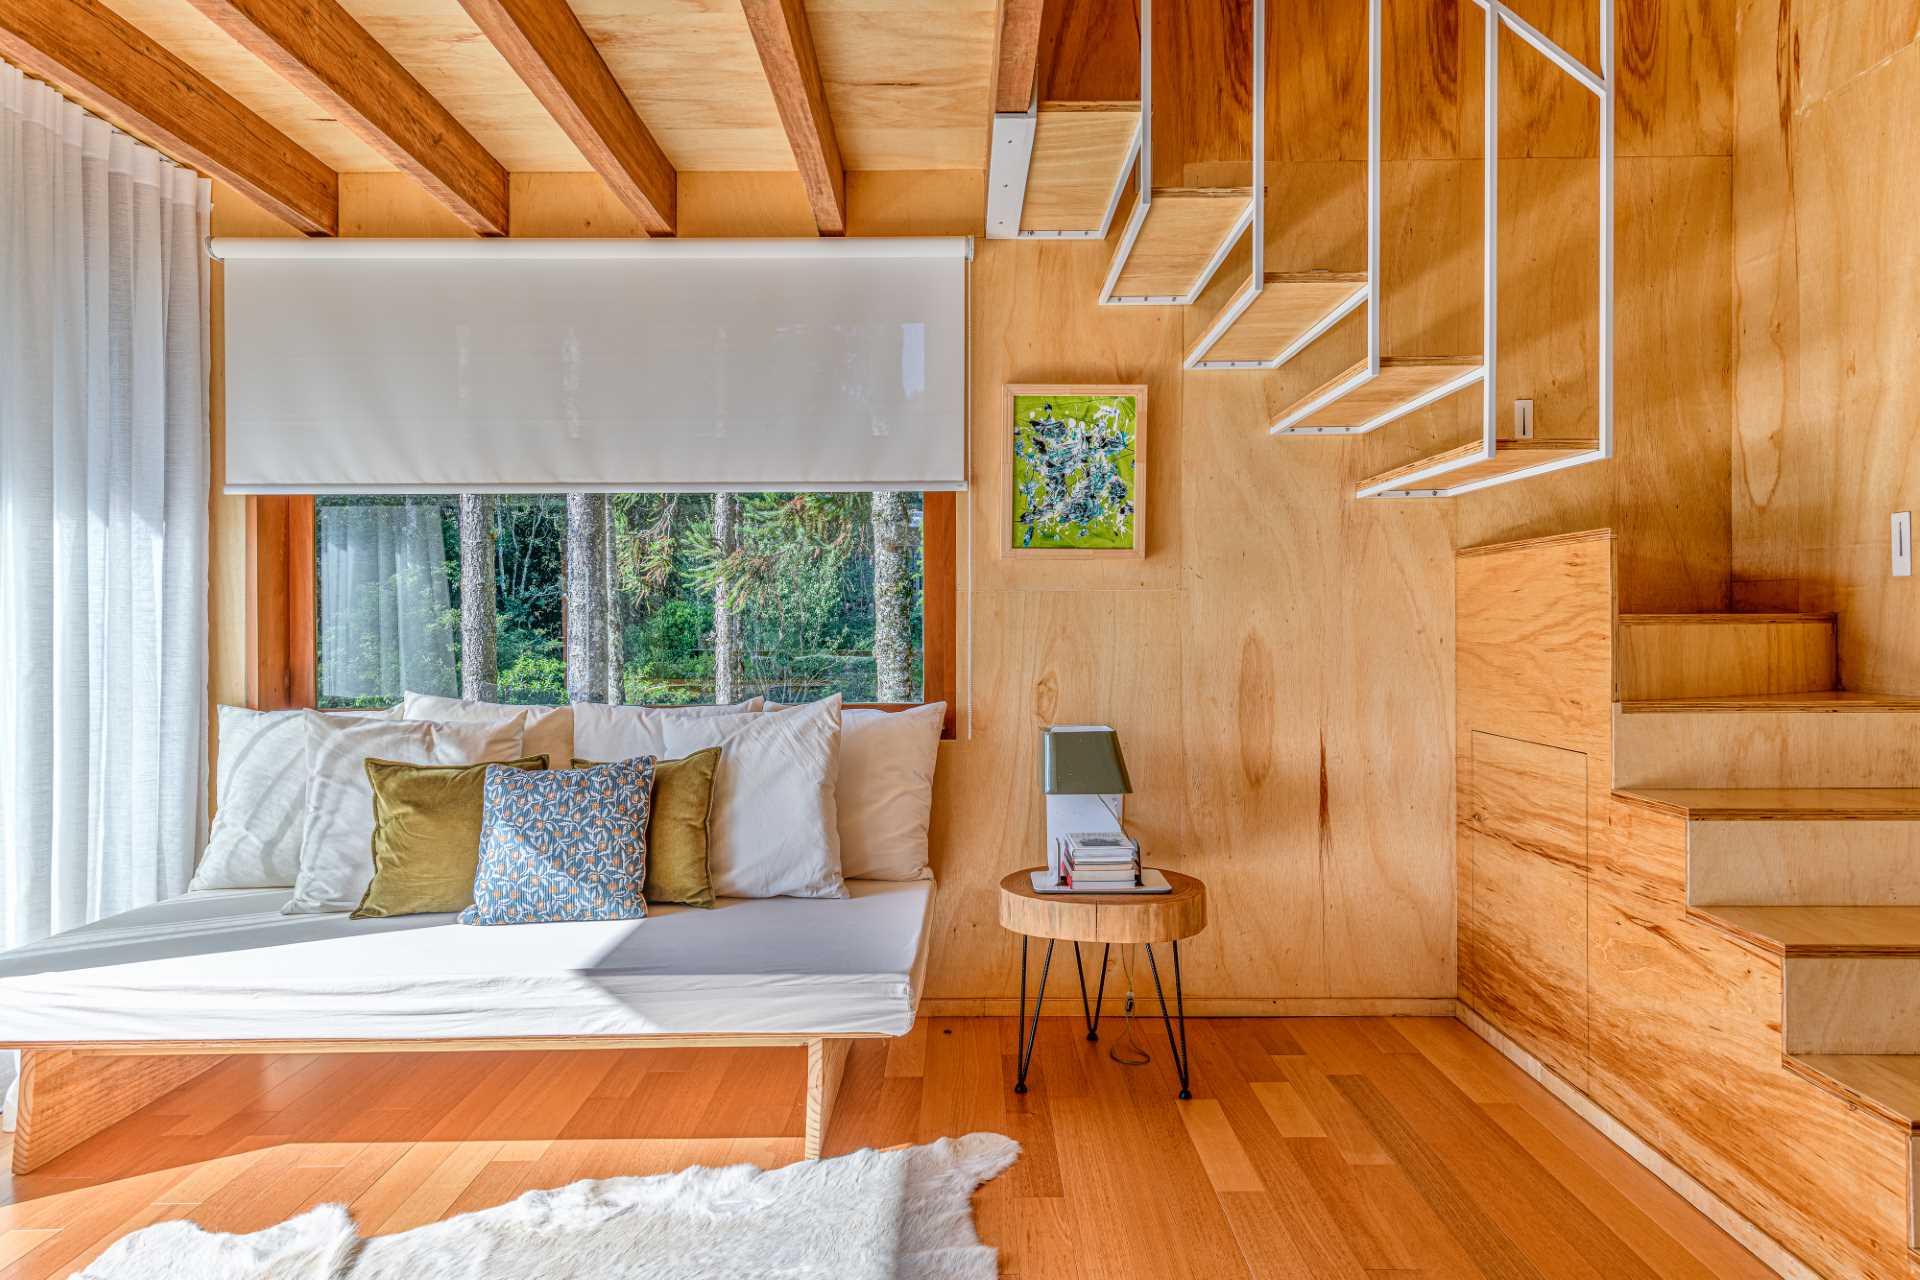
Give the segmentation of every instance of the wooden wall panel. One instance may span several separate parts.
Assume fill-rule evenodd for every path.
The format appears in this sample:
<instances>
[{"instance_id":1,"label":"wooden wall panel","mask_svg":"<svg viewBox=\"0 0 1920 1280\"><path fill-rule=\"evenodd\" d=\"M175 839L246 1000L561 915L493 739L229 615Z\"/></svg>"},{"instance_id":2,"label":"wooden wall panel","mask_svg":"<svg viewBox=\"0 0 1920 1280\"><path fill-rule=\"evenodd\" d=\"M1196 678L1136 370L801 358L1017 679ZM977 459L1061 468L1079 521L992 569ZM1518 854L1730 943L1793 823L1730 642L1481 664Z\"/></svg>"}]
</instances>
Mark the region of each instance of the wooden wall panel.
<instances>
[{"instance_id":1,"label":"wooden wall panel","mask_svg":"<svg viewBox=\"0 0 1920 1280\"><path fill-rule=\"evenodd\" d=\"M1920 393L1910 375L1911 353L1920 334L1920 256L1909 230L1920 201L1920 179L1911 163L1910 124L1920 107L1920 23L1912 4L1890 0L1817 0L1785 9L1785 19L1760 13L1740 44L1739 230L1741 451L1733 486L1738 596L1743 603L1840 612L1840 675L1849 689L1920 694L1920 638L1910 624L1917 602L1915 579L1888 575L1889 514L1920 506Z\"/></svg>"},{"instance_id":2,"label":"wooden wall panel","mask_svg":"<svg viewBox=\"0 0 1920 1280\"><path fill-rule=\"evenodd\" d=\"M1469 806L1461 820L1472 846L1471 908L1462 921L1461 948L1472 951L1473 1007L1577 1088L1587 1088L1588 812L1588 758L1581 753L1475 731L1466 750L1470 759Z\"/></svg>"}]
</instances>

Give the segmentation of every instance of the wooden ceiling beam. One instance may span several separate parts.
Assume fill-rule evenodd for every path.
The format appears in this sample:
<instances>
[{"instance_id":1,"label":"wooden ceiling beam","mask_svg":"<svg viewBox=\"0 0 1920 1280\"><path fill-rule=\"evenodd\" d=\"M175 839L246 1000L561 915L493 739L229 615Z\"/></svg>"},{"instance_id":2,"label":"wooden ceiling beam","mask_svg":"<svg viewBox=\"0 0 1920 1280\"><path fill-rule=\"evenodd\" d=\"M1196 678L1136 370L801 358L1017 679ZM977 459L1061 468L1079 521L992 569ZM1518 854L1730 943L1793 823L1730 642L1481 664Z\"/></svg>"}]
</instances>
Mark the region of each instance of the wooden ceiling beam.
<instances>
[{"instance_id":1,"label":"wooden ceiling beam","mask_svg":"<svg viewBox=\"0 0 1920 1280\"><path fill-rule=\"evenodd\" d=\"M42 78L89 109L151 143L170 157L227 183L270 212L308 235L334 235L338 228L338 178L334 171L235 99L96 0L6 0L0 7L0 55L30 74Z\"/></svg>"},{"instance_id":2,"label":"wooden ceiling beam","mask_svg":"<svg viewBox=\"0 0 1920 1280\"><path fill-rule=\"evenodd\" d=\"M677 215L677 173L608 67L566 0L461 0L463 7L576 146L650 235L674 235Z\"/></svg>"},{"instance_id":3,"label":"wooden ceiling beam","mask_svg":"<svg viewBox=\"0 0 1920 1280\"><path fill-rule=\"evenodd\" d=\"M322 107L330 112L394 165L419 181L474 231L483 235L508 234L508 177L504 168L390 53L335 0L191 0L198 10Z\"/></svg>"},{"instance_id":4,"label":"wooden ceiling beam","mask_svg":"<svg viewBox=\"0 0 1920 1280\"><path fill-rule=\"evenodd\" d=\"M995 113L1023 113L1034 99L1039 48L1043 23L1044 0L1002 0L996 49L993 98Z\"/></svg>"},{"instance_id":5,"label":"wooden ceiling beam","mask_svg":"<svg viewBox=\"0 0 1920 1280\"><path fill-rule=\"evenodd\" d=\"M820 232L832 236L844 235L847 223L844 166L826 98L803 0L741 0Z\"/></svg>"}]
</instances>

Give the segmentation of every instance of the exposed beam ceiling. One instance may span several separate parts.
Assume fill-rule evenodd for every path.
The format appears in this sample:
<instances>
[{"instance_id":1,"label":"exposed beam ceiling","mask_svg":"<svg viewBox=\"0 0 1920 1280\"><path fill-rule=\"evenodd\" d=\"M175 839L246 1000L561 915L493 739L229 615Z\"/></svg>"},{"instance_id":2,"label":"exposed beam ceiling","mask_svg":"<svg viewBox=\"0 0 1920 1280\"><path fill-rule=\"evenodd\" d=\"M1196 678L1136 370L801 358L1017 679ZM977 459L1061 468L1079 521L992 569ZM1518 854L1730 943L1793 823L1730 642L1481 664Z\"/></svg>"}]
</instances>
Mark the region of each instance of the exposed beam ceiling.
<instances>
[{"instance_id":1,"label":"exposed beam ceiling","mask_svg":"<svg viewBox=\"0 0 1920 1280\"><path fill-rule=\"evenodd\" d=\"M1033 101L1044 5L1044 0L1002 0L994 77L994 112L999 113L1023 113Z\"/></svg>"},{"instance_id":2,"label":"exposed beam ceiling","mask_svg":"<svg viewBox=\"0 0 1920 1280\"><path fill-rule=\"evenodd\" d=\"M508 173L456 119L403 68L401 64L335 0L191 0L196 8L323 108L331 112L395 166L417 179L473 230L486 236L508 233Z\"/></svg>"},{"instance_id":3,"label":"exposed beam ceiling","mask_svg":"<svg viewBox=\"0 0 1920 1280\"><path fill-rule=\"evenodd\" d=\"M7 0L0 4L0 54L24 70L51 83L99 115L126 127L175 159L230 184L259 205L309 235L332 235L338 228L338 184L335 172L225 92L95 0Z\"/></svg>"},{"instance_id":4,"label":"exposed beam ceiling","mask_svg":"<svg viewBox=\"0 0 1920 1280\"><path fill-rule=\"evenodd\" d=\"M847 226L843 162L826 99L803 0L741 0L820 232L825 235L844 235Z\"/></svg>"},{"instance_id":5,"label":"exposed beam ceiling","mask_svg":"<svg viewBox=\"0 0 1920 1280\"><path fill-rule=\"evenodd\" d=\"M566 0L460 0L466 11L624 204L651 235L672 235L675 231L677 174L674 167L633 107Z\"/></svg>"}]
</instances>

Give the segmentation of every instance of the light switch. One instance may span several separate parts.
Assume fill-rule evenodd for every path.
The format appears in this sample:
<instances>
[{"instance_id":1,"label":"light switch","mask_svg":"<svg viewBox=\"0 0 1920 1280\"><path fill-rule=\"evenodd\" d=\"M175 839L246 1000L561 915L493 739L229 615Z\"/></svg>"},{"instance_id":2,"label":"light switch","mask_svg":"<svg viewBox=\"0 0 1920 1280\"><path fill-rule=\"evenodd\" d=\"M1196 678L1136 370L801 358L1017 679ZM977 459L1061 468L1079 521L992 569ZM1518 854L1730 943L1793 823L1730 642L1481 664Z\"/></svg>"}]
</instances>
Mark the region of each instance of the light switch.
<instances>
[{"instance_id":1,"label":"light switch","mask_svg":"<svg viewBox=\"0 0 1920 1280\"><path fill-rule=\"evenodd\" d=\"M1891 574L1895 577L1909 577L1912 573L1912 539L1911 512L1894 512L1891 523Z\"/></svg>"},{"instance_id":2,"label":"light switch","mask_svg":"<svg viewBox=\"0 0 1920 1280\"><path fill-rule=\"evenodd\" d=\"M1514 414L1514 439L1529 440L1534 437L1534 402L1529 399L1518 399L1513 402Z\"/></svg>"}]
</instances>

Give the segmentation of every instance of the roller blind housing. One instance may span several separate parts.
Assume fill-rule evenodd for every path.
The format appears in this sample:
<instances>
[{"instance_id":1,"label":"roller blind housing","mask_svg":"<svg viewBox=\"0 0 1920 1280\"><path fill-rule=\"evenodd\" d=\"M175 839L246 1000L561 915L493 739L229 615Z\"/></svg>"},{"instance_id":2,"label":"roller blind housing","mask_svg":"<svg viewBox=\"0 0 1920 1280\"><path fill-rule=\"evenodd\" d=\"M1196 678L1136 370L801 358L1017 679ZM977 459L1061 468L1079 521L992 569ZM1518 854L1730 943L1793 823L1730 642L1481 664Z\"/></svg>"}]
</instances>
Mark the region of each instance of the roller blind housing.
<instances>
[{"instance_id":1,"label":"roller blind housing","mask_svg":"<svg viewBox=\"0 0 1920 1280\"><path fill-rule=\"evenodd\" d=\"M213 244L224 264L227 491L239 493L895 489L950 490L966 487L966 239L807 241L330 241L226 239Z\"/></svg>"}]
</instances>

